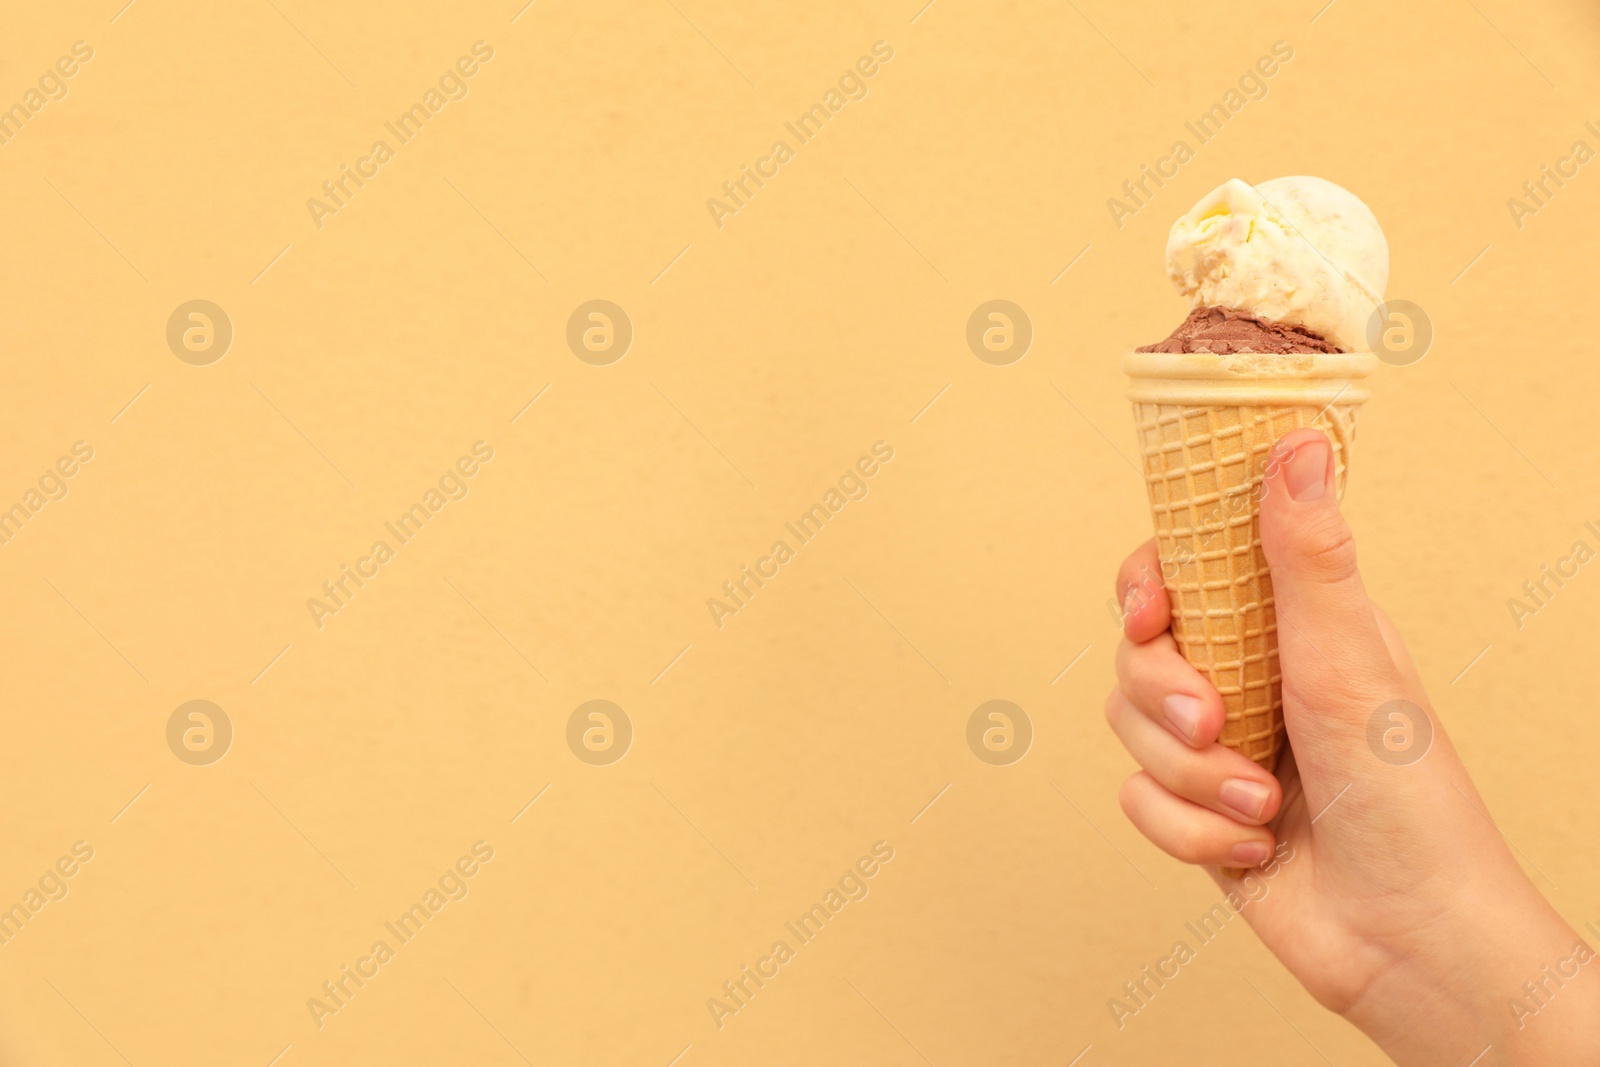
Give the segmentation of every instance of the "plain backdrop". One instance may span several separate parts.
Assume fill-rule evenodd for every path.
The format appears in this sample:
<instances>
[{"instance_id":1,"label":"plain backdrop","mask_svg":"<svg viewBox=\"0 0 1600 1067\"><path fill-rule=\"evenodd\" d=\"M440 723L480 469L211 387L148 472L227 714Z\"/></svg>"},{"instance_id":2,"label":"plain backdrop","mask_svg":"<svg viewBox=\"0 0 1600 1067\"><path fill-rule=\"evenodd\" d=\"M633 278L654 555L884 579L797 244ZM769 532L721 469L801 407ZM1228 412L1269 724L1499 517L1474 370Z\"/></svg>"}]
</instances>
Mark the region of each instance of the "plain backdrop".
<instances>
[{"instance_id":1,"label":"plain backdrop","mask_svg":"<svg viewBox=\"0 0 1600 1067\"><path fill-rule=\"evenodd\" d=\"M1311 1000L1238 921L1201 948L1184 927L1221 899L1212 882L1145 844L1120 815L1115 790L1133 767L1100 715L1119 631L1106 605L1116 565L1149 531L1119 353L1167 334L1186 309L1163 275L1169 223L1221 180L1316 173L1370 204L1393 248L1390 294L1425 308L1437 337L1420 363L1381 369L1362 420L1347 502L1371 592L1395 617L1497 822L1538 884L1576 926L1600 918L1593 665L1600 573L1590 564L1519 626L1506 602L1600 523L1593 415L1598 161L1517 222L1506 202L1582 141L1600 151L1599 11L1580 0L1180 4L1072 2L717 3L699 0L316 4L300 0L69 0L6 11L0 93L29 116L0 148L0 507L20 502L79 440L94 453L0 550L4 729L0 907L19 901L81 840L94 854L0 951L0 1029L18 1064L1022 1064L1382 1064L1374 1046ZM1034 336L1022 360L995 367L967 348L967 318L991 298L1024 308ZM191 366L167 346L168 318L192 299L223 308L235 335L223 359ZM623 308L634 334L623 359L597 367L568 349L568 318L596 298ZM234 734L221 761L193 766L168 747L168 720L191 699L221 707ZM1033 733L1022 759L997 767L968 748L968 718L991 699L1020 706ZM619 706L633 733L624 759L596 766L568 745L568 719L591 699ZM808 944L786 930L880 841L894 854ZM494 854L403 947L386 930L481 840ZM785 532L879 442L893 454L809 544ZM1120 1030L1107 1001L1183 939L1197 956ZM1294 53L1206 144L1186 130L1279 43ZM494 453L404 546L386 531L479 443ZM806 144L787 129L879 43L893 52ZM706 1003L782 939L795 954L720 1028ZM493 51L404 145L386 129L482 43ZM1194 155L1119 226L1106 202L1181 139ZM321 1027L307 1002L382 939L396 951ZM706 603L782 539L794 555L719 627ZM793 154L721 224L707 202L782 141ZM381 539L396 551L330 615L306 605ZM348 165L372 174L333 214L307 207ZM45 77L79 40L94 50L69 79Z\"/></svg>"}]
</instances>

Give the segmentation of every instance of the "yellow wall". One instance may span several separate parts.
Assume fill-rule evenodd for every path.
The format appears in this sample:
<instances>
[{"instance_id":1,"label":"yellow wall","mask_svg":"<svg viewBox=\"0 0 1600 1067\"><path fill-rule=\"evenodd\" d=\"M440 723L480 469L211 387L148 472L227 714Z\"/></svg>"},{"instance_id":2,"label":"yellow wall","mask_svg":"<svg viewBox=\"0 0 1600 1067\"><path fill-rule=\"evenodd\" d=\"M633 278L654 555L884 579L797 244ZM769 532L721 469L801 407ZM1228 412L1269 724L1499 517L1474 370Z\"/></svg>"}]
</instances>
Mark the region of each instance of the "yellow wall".
<instances>
[{"instance_id":1,"label":"yellow wall","mask_svg":"<svg viewBox=\"0 0 1600 1067\"><path fill-rule=\"evenodd\" d=\"M94 855L0 952L0 1027L17 1063L347 1063L914 1064L1080 1063L1383 1063L1369 1042L1315 1005L1237 923L1119 1032L1106 1002L1220 897L1213 884L1145 845L1119 814L1114 790L1132 766L1100 720L1117 631L1105 607L1115 564L1147 531L1117 353L1167 333L1184 310L1162 273L1170 220L1223 178L1318 173L1369 202L1394 249L1390 293L1426 307L1439 335L1424 361L1377 376L1347 499L1371 587L1405 629L1441 712L1506 833L1574 923L1600 918L1591 662L1600 575L1587 570L1518 630L1505 602L1600 520L1592 413L1600 378L1590 348L1600 163L1591 163L1519 230L1505 201L1600 123L1592 4L1333 3L1135 5L1105 2L716 4L706 0L368 5L73 0L6 11L0 102L19 100L79 40L94 54L0 151L1 506L19 502L79 440L94 454L0 551L6 727L0 903L18 901L80 840ZM1294 55L1144 209L1115 225L1105 203L1281 40ZM705 603L881 441L893 452L828 526L719 629ZM706 1004L881 840L867 888L719 1030ZM967 350L967 316L990 298L1022 305L1036 333L1022 361L993 367ZM986 766L966 746L968 716L996 698L1025 708L1035 735L1020 763ZM568 316L594 298L625 308L635 334L622 360L596 367L567 349ZM634 736L620 763L582 763L566 742L573 709L599 698L624 708ZM197 298L224 309L235 335L220 361L192 366L168 349L168 318ZM223 708L235 736L220 762L191 766L168 748L168 720L191 699ZM881 40L893 54L809 144L784 129ZM493 53L409 144L384 129L481 40ZM493 454L408 545L384 530L481 441ZM782 138L794 156L720 228L705 202ZM338 1013L314 1022L306 1000L385 938L396 952ZM396 554L336 613L314 620L306 601L384 538ZM475 873L408 945L384 930L462 857ZM336 214L305 203L382 138L394 153Z\"/></svg>"}]
</instances>

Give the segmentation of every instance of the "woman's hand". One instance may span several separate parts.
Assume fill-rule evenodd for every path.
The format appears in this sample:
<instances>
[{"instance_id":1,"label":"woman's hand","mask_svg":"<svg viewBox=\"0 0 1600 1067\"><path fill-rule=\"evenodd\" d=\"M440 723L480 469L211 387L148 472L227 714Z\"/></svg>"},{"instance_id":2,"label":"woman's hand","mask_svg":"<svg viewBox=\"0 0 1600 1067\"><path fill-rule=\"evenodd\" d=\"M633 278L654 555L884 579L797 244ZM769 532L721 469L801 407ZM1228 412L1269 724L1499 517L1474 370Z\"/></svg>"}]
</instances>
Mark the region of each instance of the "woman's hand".
<instances>
[{"instance_id":1,"label":"woman's hand","mask_svg":"<svg viewBox=\"0 0 1600 1067\"><path fill-rule=\"evenodd\" d=\"M1184 862L1206 865L1225 890L1240 888L1222 869L1267 865L1272 892L1242 910L1260 938L1321 1004L1351 1020L1402 1065L1600 1064L1600 960L1542 897L1516 863L1432 709L1404 643L1390 621L1368 598L1358 571L1353 538L1334 500L1332 448L1320 432L1302 429L1286 436L1275 451L1261 502L1262 543L1272 568L1289 750L1274 776L1217 742L1223 724L1223 701L1207 679L1188 664L1169 633L1171 613L1153 540L1123 563L1116 586L1125 608L1125 638L1117 653L1118 686L1105 705L1111 727L1142 768L1123 785L1120 801L1131 822L1157 846Z\"/></svg>"}]
</instances>

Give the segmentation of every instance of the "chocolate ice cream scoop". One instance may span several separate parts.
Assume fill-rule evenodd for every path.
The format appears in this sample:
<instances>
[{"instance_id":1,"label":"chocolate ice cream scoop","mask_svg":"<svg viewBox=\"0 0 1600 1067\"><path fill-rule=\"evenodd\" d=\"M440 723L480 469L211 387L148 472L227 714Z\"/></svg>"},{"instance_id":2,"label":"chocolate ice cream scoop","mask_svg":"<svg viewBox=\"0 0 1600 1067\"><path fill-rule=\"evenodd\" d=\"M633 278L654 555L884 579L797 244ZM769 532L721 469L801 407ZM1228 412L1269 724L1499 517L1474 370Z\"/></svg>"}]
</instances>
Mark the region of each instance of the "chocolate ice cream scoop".
<instances>
[{"instance_id":1,"label":"chocolate ice cream scoop","mask_svg":"<svg viewBox=\"0 0 1600 1067\"><path fill-rule=\"evenodd\" d=\"M1303 327L1264 321L1234 309L1216 306L1202 306L1194 309L1179 327L1166 340L1138 348L1139 352L1233 354L1246 352L1269 354L1313 353L1336 353L1343 350Z\"/></svg>"}]
</instances>

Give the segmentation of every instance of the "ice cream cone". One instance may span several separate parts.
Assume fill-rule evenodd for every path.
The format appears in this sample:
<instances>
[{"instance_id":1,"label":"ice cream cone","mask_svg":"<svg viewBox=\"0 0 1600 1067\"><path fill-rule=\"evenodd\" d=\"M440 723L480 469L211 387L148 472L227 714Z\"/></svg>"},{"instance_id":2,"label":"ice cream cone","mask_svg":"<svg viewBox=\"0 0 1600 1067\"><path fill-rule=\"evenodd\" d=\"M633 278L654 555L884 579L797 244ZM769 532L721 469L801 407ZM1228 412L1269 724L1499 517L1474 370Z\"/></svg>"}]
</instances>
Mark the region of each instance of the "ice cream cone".
<instances>
[{"instance_id":1,"label":"ice cream cone","mask_svg":"<svg viewBox=\"0 0 1600 1067\"><path fill-rule=\"evenodd\" d=\"M1237 354L1131 352L1124 355L1162 572L1172 611L1172 634L1187 660L1211 681L1223 698L1226 716L1220 741L1272 772L1285 744L1277 628L1270 575L1261 544L1258 514L1274 443L1293 429L1314 426L1332 439L1338 493L1342 496L1349 467L1357 413L1369 394L1360 381L1378 365L1373 353Z\"/></svg>"}]
</instances>

